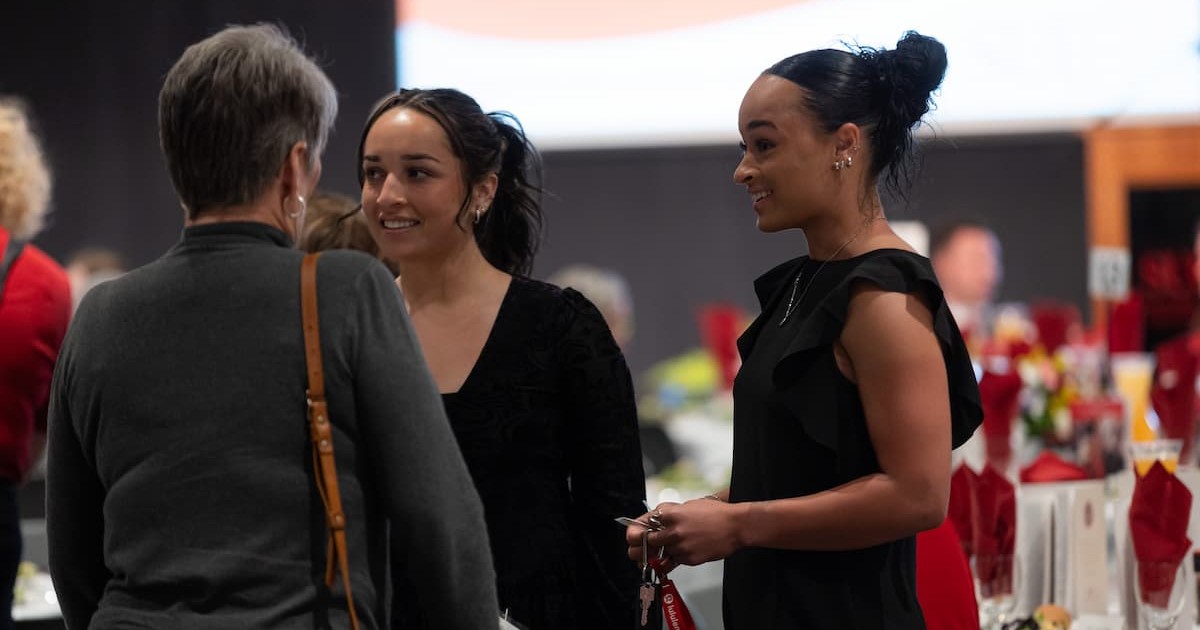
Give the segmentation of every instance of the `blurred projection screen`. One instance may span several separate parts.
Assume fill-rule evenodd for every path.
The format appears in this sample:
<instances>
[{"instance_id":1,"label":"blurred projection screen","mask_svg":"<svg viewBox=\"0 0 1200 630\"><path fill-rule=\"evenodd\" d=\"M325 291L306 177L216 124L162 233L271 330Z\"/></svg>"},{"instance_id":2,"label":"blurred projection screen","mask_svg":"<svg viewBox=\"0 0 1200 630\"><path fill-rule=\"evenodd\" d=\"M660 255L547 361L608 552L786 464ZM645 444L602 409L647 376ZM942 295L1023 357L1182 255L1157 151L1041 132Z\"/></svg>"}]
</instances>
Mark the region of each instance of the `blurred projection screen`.
<instances>
[{"instance_id":1,"label":"blurred projection screen","mask_svg":"<svg viewBox=\"0 0 1200 630\"><path fill-rule=\"evenodd\" d=\"M477 98L485 109L512 111L542 149L721 143L735 141L737 108L747 87L762 70L783 57L809 49L853 45L893 47L904 31L912 29L941 40L949 51L949 69L930 122L939 135L1077 130L1102 122L1200 120L1200 3L1195 0L1156 0L1097 2L1082 0L1016 0L972 2L941 0L571 0L397 0L397 82L402 87L456 87Z\"/></svg>"}]
</instances>

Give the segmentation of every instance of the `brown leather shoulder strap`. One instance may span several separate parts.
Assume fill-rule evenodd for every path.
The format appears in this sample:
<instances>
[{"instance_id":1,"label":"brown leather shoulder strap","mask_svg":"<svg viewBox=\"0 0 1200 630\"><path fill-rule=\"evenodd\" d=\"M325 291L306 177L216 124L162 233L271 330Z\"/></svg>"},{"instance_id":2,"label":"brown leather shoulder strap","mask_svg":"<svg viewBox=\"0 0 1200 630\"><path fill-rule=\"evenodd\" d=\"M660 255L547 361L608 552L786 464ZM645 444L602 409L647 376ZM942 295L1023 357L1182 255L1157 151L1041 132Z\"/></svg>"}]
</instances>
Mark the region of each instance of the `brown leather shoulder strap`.
<instances>
[{"instance_id":1,"label":"brown leather shoulder strap","mask_svg":"<svg viewBox=\"0 0 1200 630\"><path fill-rule=\"evenodd\" d=\"M352 629L358 630L359 625L352 595L345 528L345 517L342 508L333 448L333 439L324 389L323 367L321 354L316 283L317 260L320 252L304 256L301 272L301 298L307 375L308 381L307 398L310 432L313 449L315 483L326 509L330 537L327 546L326 586L331 587L334 581L335 562L340 571L345 590Z\"/></svg>"},{"instance_id":2,"label":"brown leather shoulder strap","mask_svg":"<svg viewBox=\"0 0 1200 630\"><path fill-rule=\"evenodd\" d=\"M320 253L307 254L302 261L302 270L301 296L308 384L308 392L310 399L314 396L324 399L323 365L321 352L316 284L316 275L317 263Z\"/></svg>"}]
</instances>

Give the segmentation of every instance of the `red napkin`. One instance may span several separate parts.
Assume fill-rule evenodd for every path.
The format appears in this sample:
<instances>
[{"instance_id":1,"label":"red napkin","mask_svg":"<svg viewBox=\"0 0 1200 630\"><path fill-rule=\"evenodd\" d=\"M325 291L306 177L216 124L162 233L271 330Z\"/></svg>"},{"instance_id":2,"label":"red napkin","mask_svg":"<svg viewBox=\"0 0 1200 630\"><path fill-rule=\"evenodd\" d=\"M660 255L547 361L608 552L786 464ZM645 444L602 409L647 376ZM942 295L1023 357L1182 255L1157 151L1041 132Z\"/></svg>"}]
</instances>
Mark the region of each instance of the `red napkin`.
<instances>
[{"instance_id":1,"label":"red napkin","mask_svg":"<svg viewBox=\"0 0 1200 630\"><path fill-rule=\"evenodd\" d=\"M974 496L974 488L978 475L964 463L952 473L947 519L952 523L962 547L964 554L969 558L973 552L973 525L972 516Z\"/></svg>"},{"instance_id":2,"label":"red napkin","mask_svg":"<svg viewBox=\"0 0 1200 630\"><path fill-rule=\"evenodd\" d=\"M972 517L976 577L980 582L982 597L990 597L1012 593L1013 556L1015 548L1016 520L1015 487L989 464L976 480Z\"/></svg>"},{"instance_id":3,"label":"red napkin","mask_svg":"<svg viewBox=\"0 0 1200 630\"><path fill-rule=\"evenodd\" d=\"M1031 310L1031 317L1038 332L1038 339L1047 352L1052 354L1061 346L1066 343L1069 330L1080 322L1080 314L1078 309L1075 305L1051 301L1043 301L1032 305Z\"/></svg>"},{"instance_id":4,"label":"red napkin","mask_svg":"<svg viewBox=\"0 0 1200 630\"><path fill-rule=\"evenodd\" d=\"M1010 437L1014 418L1017 416L1019 399L1022 383L1020 376L1013 370L1001 373L990 371L985 371L979 383L979 388L984 415L983 428L986 441L987 461L1001 470L1006 470L1011 457Z\"/></svg>"},{"instance_id":5,"label":"red napkin","mask_svg":"<svg viewBox=\"0 0 1200 630\"><path fill-rule=\"evenodd\" d=\"M740 359L736 345L737 339L741 332L741 312L734 306L722 304L714 304L702 308L699 316L703 340L712 357L719 366L723 389L730 390L740 365Z\"/></svg>"},{"instance_id":6,"label":"red napkin","mask_svg":"<svg viewBox=\"0 0 1200 630\"><path fill-rule=\"evenodd\" d=\"M1193 546L1187 535L1192 499L1192 495L1182 482L1162 466L1161 462L1155 462L1144 477L1137 479L1129 510L1129 526L1137 564L1141 601L1160 608L1167 607L1180 563Z\"/></svg>"},{"instance_id":7,"label":"red napkin","mask_svg":"<svg viewBox=\"0 0 1200 630\"><path fill-rule=\"evenodd\" d=\"M1109 319L1109 353L1132 352L1144 352L1144 333L1143 302L1141 296L1135 292L1131 292L1126 300L1113 305Z\"/></svg>"},{"instance_id":8,"label":"red napkin","mask_svg":"<svg viewBox=\"0 0 1200 630\"><path fill-rule=\"evenodd\" d=\"M1195 385L1198 363L1197 356L1189 346L1190 334L1161 344L1156 349L1156 370L1150 396L1152 405L1158 416L1165 438L1184 440L1179 461L1189 461L1194 433L1196 400Z\"/></svg>"},{"instance_id":9,"label":"red napkin","mask_svg":"<svg viewBox=\"0 0 1200 630\"><path fill-rule=\"evenodd\" d=\"M1083 480L1090 478L1087 471L1083 468L1062 458L1052 451L1044 449L1035 460L1028 466L1020 471L1020 480L1024 483L1038 483Z\"/></svg>"}]
</instances>

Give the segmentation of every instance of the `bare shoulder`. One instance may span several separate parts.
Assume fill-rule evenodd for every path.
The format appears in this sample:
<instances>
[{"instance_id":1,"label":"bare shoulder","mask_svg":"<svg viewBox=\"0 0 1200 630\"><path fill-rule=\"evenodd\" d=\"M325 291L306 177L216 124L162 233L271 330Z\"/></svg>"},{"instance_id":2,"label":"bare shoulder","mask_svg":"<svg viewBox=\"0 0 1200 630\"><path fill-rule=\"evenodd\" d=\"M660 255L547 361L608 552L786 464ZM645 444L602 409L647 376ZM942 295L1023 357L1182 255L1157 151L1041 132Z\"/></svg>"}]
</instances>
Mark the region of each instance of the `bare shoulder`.
<instances>
[{"instance_id":1,"label":"bare shoulder","mask_svg":"<svg viewBox=\"0 0 1200 630\"><path fill-rule=\"evenodd\" d=\"M868 281L859 281L853 285L847 311L847 317L840 342L856 365L872 358L880 360L901 359L938 351L932 311L919 294L886 290Z\"/></svg>"}]
</instances>

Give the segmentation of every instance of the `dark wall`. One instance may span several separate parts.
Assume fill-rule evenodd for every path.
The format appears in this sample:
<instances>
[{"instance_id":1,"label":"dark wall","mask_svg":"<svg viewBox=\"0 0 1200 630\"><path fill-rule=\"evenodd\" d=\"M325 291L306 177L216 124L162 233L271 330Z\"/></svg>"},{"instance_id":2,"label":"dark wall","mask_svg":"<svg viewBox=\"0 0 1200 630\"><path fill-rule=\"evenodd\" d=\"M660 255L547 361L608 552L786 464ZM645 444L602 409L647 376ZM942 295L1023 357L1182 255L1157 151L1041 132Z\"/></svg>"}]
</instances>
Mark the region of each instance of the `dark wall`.
<instances>
[{"instance_id":1,"label":"dark wall","mask_svg":"<svg viewBox=\"0 0 1200 630\"><path fill-rule=\"evenodd\" d=\"M0 93L16 94L29 101L41 129L55 176L54 216L37 243L62 261L80 246L101 245L119 250L134 264L148 262L175 242L183 220L157 145L156 102L162 78L186 46L230 23L270 21L284 24L320 58L341 95L341 113L326 156L322 188L355 194L354 157L360 126L374 101L395 87L394 6L391 0L328 2L321 0L128 0L104 2L81 0L6 0L0 22ZM589 262L618 269L631 280L637 305L637 333L628 355L635 370L699 344L695 313L703 304L724 300L755 311L751 280L772 265L806 251L801 233L762 235L756 230L746 194L730 180L739 154L733 145L706 147L560 152L546 155L547 210L549 234L534 274L542 277L570 262ZM926 143L924 166L907 203L886 202L890 218L932 221L951 215L977 216L992 224L1005 245L1007 277L999 298L1017 300L1053 295L1084 305L1085 269L1081 143L1074 135L963 139Z\"/></svg>"},{"instance_id":2,"label":"dark wall","mask_svg":"<svg viewBox=\"0 0 1200 630\"><path fill-rule=\"evenodd\" d=\"M28 101L42 136L55 177L53 211L49 227L35 242L62 261L80 247L97 245L117 249L134 265L145 263L161 254L177 240L183 217L161 158L157 136L157 96L163 77L186 47L229 24L265 21L285 26L323 66L341 95L338 122L326 153L322 187L347 192L356 190L353 166L359 131L374 101L395 87L394 8L393 0L351 0L343 3L318 0L126 0L103 2L84 0L6 0L0 19L0 94L16 95Z\"/></svg>"},{"instance_id":3,"label":"dark wall","mask_svg":"<svg viewBox=\"0 0 1200 630\"><path fill-rule=\"evenodd\" d=\"M555 152L545 155L546 187L553 195L547 203L548 236L534 273L544 276L569 263L583 262L613 268L628 277L634 294L637 331L627 354L635 370L700 344L696 313L703 304L726 300L757 314L751 281L772 266L807 251L801 232L759 234L746 192L731 179L740 152L733 145L721 147ZM1004 246L1005 277L997 299L1016 302L1051 296L1086 307L1086 250L1084 216L1082 142L1077 136L1068 134L932 140L923 144L923 161L906 202L885 199L885 211L892 220L916 219L931 224L953 217L977 218L993 226Z\"/></svg>"}]
</instances>

